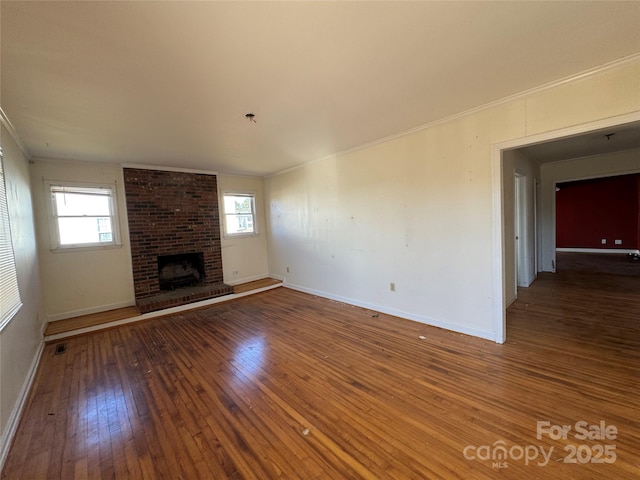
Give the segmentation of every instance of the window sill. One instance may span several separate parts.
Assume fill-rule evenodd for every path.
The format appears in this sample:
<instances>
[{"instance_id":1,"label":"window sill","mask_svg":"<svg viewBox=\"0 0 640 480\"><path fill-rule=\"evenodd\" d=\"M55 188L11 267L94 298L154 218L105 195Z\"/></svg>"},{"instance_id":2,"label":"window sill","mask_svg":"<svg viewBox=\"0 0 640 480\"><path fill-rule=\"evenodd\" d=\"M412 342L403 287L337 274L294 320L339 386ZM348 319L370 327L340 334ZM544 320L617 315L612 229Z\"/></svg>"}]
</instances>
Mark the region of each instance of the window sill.
<instances>
[{"instance_id":1,"label":"window sill","mask_svg":"<svg viewBox=\"0 0 640 480\"><path fill-rule=\"evenodd\" d=\"M1 333L4 329L11 321L22 307L24 303L20 302L11 309L11 311L7 312L6 316L5 317L0 323L0 331Z\"/></svg>"},{"instance_id":2,"label":"window sill","mask_svg":"<svg viewBox=\"0 0 640 480\"><path fill-rule=\"evenodd\" d=\"M50 251L55 254L62 253L84 252L89 251L95 251L117 249L122 248L122 244L116 244L114 245L94 245L90 246L68 247L63 247L51 248Z\"/></svg>"},{"instance_id":3,"label":"window sill","mask_svg":"<svg viewBox=\"0 0 640 480\"><path fill-rule=\"evenodd\" d=\"M240 238L245 238L258 237L261 235L258 233L239 233L237 234L224 234L223 237L227 239Z\"/></svg>"}]
</instances>

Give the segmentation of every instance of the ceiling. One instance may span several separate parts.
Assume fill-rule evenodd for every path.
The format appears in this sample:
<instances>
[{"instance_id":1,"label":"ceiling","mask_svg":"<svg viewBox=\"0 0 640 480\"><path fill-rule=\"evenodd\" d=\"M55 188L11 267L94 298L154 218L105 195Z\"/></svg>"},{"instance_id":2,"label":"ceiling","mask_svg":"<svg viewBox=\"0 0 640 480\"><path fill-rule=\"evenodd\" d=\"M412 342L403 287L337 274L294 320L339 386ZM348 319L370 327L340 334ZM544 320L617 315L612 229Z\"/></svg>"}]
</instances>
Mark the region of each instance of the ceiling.
<instances>
[{"instance_id":1,"label":"ceiling","mask_svg":"<svg viewBox=\"0 0 640 480\"><path fill-rule=\"evenodd\" d=\"M518 150L528 158L539 164L559 161L634 149L640 149L640 122L632 122L632 123L590 132L583 134L519 148Z\"/></svg>"},{"instance_id":2,"label":"ceiling","mask_svg":"<svg viewBox=\"0 0 640 480\"><path fill-rule=\"evenodd\" d=\"M264 175L360 146L640 52L640 2L154 2L0 2L1 28L1 107L33 157L144 164ZM255 113L255 124L244 117Z\"/></svg>"}]
</instances>

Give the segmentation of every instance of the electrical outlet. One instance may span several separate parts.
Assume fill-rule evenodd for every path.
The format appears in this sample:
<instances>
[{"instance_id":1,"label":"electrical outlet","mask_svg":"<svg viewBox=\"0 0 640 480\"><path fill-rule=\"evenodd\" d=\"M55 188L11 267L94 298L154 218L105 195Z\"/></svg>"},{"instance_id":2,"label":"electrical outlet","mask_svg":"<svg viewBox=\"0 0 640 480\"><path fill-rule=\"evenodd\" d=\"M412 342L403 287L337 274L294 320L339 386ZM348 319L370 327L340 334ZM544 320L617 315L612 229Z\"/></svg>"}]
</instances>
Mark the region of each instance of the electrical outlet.
<instances>
[{"instance_id":1,"label":"electrical outlet","mask_svg":"<svg viewBox=\"0 0 640 480\"><path fill-rule=\"evenodd\" d=\"M615 245L620 245L622 244L622 240L618 239L615 240Z\"/></svg>"},{"instance_id":2,"label":"electrical outlet","mask_svg":"<svg viewBox=\"0 0 640 480\"><path fill-rule=\"evenodd\" d=\"M394 282L391 282L390 285L390 291L395 292L396 290L396 286Z\"/></svg>"},{"instance_id":3,"label":"electrical outlet","mask_svg":"<svg viewBox=\"0 0 640 480\"><path fill-rule=\"evenodd\" d=\"M601 244L605 245L607 242L608 241L604 238L602 239L601 240Z\"/></svg>"}]
</instances>

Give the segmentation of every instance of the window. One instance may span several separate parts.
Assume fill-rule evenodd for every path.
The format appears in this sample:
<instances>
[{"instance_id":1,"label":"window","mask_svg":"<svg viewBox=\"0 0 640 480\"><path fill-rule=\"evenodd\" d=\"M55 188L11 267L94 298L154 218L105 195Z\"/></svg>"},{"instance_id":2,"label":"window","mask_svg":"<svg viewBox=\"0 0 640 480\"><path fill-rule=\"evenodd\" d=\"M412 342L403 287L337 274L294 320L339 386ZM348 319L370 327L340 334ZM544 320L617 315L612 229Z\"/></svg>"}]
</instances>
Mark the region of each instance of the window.
<instances>
[{"instance_id":1,"label":"window","mask_svg":"<svg viewBox=\"0 0 640 480\"><path fill-rule=\"evenodd\" d=\"M6 191L5 176L3 166L2 151L0 148L0 330L9 322L22 305L18 285L16 268L11 233Z\"/></svg>"},{"instance_id":2,"label":"window","mask_svg":"<svg viewBox=\"0 0 640 480\"><path fill-rule=\"evenodd\" d=\"M115 184L87 186L65 182L47 182L46 186L51 198L50 207L50 226L52 245L53 249L62 249L84 247L114 246L119 244L117 212L115 196Z\"/></svg>"},{"instance_id":3,"label":"window","mask_svg":"<svg viewBox=\"0 0 640 480\"><path fill-rule=\"evenodd\" d=\"M238 235L257 235L257 228L255 216L255 193L223 193L224 200L223 204L225 221L224 226L225 234L229 236Z\"/></svg>"}]
</instances>

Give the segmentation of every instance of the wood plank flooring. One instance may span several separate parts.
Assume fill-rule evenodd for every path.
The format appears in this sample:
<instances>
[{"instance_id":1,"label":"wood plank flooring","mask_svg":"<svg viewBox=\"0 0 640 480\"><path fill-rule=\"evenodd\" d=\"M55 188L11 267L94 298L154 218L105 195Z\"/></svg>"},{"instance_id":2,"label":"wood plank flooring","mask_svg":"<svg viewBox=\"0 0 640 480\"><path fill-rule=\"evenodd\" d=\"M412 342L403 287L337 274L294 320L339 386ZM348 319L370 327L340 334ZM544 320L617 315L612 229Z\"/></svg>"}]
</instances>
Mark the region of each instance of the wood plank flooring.
<instances>
[{"instance_id":1,"label":"wood plank flooring","mask_svg":"<svg viewBox=\"0 0 640 480\"><path fill-rule=\"evenodd\" d=\"M131 306L113 310L80 316L67 319L49 322L45 331L45 336L55 335L60 333L67 332L93 326L100 325L116 321L135 317L141 315L136 306Z\"/></svg>"},{"instance_id":2,"label":"wood plank flooring","mask_svg":"<svg viewBox=\"0 0 640 480\"><path fill-rule=\"evenodd\" d=\"M73 331L89 327L103 325L112 322L136 317L142 315L136 306L131 306L122 308L55 321L49 322L45 331L45 337ZM281 284L282 282L273 278L264 278L234 286L234 294L244 293L275 285Z\"/></svg>"},{"instance_id":3,"label":"wood plank flooring","mask_svg":"<svg viewBox=\"0 0 640 480\"><path fill-rule=\"evenodd\" d=\"M522 289L508 313L508 341L502 345L280 288L202 309L67 339L65 353L55 356L56 344L47 345L24 415L2 473L2 479L454 479L638 479L640 472L640 286L639 278L574 273L541 276L529 289ZM614 440L576 440L575 423L615 425L619 433ZM536 438L537 421L573 426L566 439ZM597 445L614 445L615 462L590 463L605 459ZM508 458L499 461L484 458L500 445L506 446ZM519 454L536 448L538 458L527 460ZM545 465L539 448L551 453ZM570 457L572 444L580 456Z\"/></svg>"},{"instance_id":4,"label":"wood plank flooring","mask_svg":"<svg viewBox=\"0 0 640 480\"><path fill-rule=\"evenodd\" d=\"M567 252L556 252L556 262L557 270L561 272L566 270L579 271L593 273L602 273L622 275L640 276L640 261L632 259L628 254L608 253L589 253Z\"/></svg>"}]
</instances>

